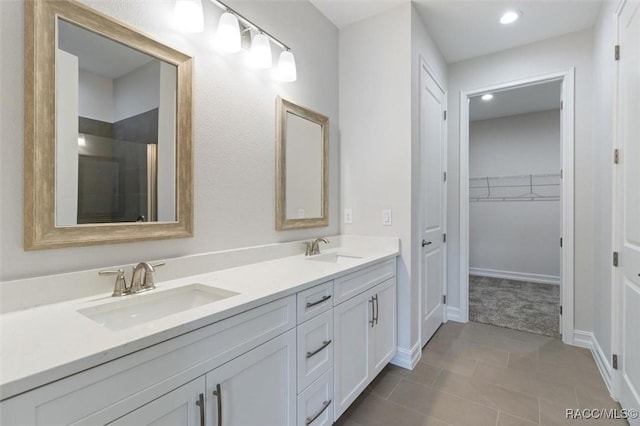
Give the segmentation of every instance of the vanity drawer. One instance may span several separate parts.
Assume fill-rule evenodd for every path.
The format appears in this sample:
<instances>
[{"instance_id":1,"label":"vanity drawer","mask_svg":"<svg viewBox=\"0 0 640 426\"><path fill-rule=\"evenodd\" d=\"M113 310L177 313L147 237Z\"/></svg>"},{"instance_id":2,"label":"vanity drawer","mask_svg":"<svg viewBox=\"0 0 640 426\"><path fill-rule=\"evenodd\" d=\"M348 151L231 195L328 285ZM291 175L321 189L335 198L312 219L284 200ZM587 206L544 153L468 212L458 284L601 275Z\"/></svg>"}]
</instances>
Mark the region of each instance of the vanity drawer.
<instances>
[{"instance_id":1,"label":"vanity drawer","mask_svg":"<svg viewBox=\"0 0 640 426\"><path fill-rule=\"evenodd\" d=\"M298 410L297 408L298 417L297 426L331 426L333 423L333 407L330 406L333 404L333 369L328 369L321 377L298 396Z\"/></svg>"},{"instance_id":2,"label":"vanity drawer","mask_svg":"<svg viewBox=\"0 0 640 426\"><path fill-rule=\"evenodd\" d=\"M333 366L333 311L328 311L302 324L297 327L297 354L298 376L298 392L302 391L317 379L329 368Z\"/></svg>"},{"instance_id":3,"label":"vanity drawer","mask_svg":"<svg viewBox=\"0 0 640 426\"><path fill-rule=\"evenodd\" d=\"M332 308L333 306L332 300L333 296L333 280L297 293L297 323L299 324L312 318L315 316Z\"/></svg>"},{"instance_id":4,"label":"vanity drawer","mask_svg":"<svg viewBox=\"0 0 640 426\"><path fill-rule=\"evenodd\" d=\"M334 306L339 304L374 286L391 278L396 275L396 260L393 258L384 261L354 272L335 279L334 282L334 290L335 296L333 302Z\"/></svg>"}]
</instances>

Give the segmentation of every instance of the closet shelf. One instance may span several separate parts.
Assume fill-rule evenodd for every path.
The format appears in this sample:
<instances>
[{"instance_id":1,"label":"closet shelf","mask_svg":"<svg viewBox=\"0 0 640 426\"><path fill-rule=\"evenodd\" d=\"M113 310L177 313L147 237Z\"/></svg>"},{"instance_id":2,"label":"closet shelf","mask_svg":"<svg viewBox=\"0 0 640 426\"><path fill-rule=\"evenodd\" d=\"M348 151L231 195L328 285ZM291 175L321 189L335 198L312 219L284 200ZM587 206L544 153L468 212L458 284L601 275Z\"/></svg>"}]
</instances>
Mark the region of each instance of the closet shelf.
<instances>
[{"instance_id":1,"label":"closet shelf","mask_svg":"<svg viewBox=\"0 0 640 426\"><path fill-rule=\"evenodd\" d=\"M560 201L560 187L561 185L560 174L529 174L527 175L495 176L477 177L469 178L469 202L475 202L532 201Z\"/></svg>"}]
</instances>

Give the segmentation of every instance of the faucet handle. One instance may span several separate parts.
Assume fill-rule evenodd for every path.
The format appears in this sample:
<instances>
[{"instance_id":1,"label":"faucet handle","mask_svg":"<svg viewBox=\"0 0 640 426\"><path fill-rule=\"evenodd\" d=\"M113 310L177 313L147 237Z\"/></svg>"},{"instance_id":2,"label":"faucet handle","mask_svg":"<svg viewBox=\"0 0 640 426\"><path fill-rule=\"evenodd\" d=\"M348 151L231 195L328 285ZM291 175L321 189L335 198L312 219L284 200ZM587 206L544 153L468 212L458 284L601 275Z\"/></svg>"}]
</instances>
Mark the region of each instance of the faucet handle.
<instances>
[{"instance_id":1,"label":"faucet handle","mask_svg":"<svg viewBox=\"0 0 640 426\"><path fill-rule=\"evenodd\" d=\"M117 270L107 270L99 271L98 274L102 276L111 275L117 275L114 287L114 290L111 297L119 297L127 294L128 289L123 269L119 269Z\"/></svg>"}]
</instances>

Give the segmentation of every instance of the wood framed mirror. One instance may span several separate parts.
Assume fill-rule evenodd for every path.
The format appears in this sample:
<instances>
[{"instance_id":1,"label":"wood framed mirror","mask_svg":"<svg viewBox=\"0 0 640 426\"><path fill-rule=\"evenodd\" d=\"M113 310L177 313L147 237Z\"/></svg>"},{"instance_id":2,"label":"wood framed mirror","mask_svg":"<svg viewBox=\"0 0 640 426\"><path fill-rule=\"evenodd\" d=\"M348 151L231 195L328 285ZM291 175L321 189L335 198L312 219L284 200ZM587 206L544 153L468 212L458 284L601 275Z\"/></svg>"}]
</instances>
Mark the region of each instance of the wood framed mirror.
<instances>
[{"instance_id":1,"label":"wood framed mirror","mask_svg":"<svg viewBox=\"0 0 640 426\"><path fill-rule=\"evenodd\" d=\"M192 58L159 42L129 26L73 0L27 0L25 4L26 20L25 77L25 159L24 246L26 250L193 236L192 105Z\"/></svg>"},{"instance_id":2,"label":"wood framed mirror","mask_svg":"<svg viewBox=\"0 0 640 426\"><path fill-rule=\"evenodd\" d=\"M328 226L329 146L329 120L326 116L278 97L277 102L276 149L276 230L284 230Z\"/></svg>"}]
</instances>

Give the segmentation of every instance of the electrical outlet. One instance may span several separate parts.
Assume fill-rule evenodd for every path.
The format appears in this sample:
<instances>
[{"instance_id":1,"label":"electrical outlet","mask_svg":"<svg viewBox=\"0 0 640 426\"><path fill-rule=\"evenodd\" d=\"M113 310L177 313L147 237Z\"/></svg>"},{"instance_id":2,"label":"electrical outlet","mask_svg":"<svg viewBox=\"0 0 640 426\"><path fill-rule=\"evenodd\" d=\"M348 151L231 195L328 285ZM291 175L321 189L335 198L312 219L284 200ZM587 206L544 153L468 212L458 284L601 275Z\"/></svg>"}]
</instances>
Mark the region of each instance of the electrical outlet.
<instances>
[{"instance_id":1,"label":"electrical outlet","mask_svg":"<svg viewBox=\"0 0 640 426\"><path fill-rule=\"evenodd\" d=\"M384 209L386 210L382 210L382 224L385 226L391 226L392 224L392 210L390 209Z\"/></svg>"},{"instance_id":2,"label":"electrical outlet","mask_svg":"<svg viewBox=\"0 0 640 426\"><path fill-rule=\"evenodd\" d=\"M344 223L347 224L352 224L352 209L344 209Z\"/></svg>"}]
</instances>

